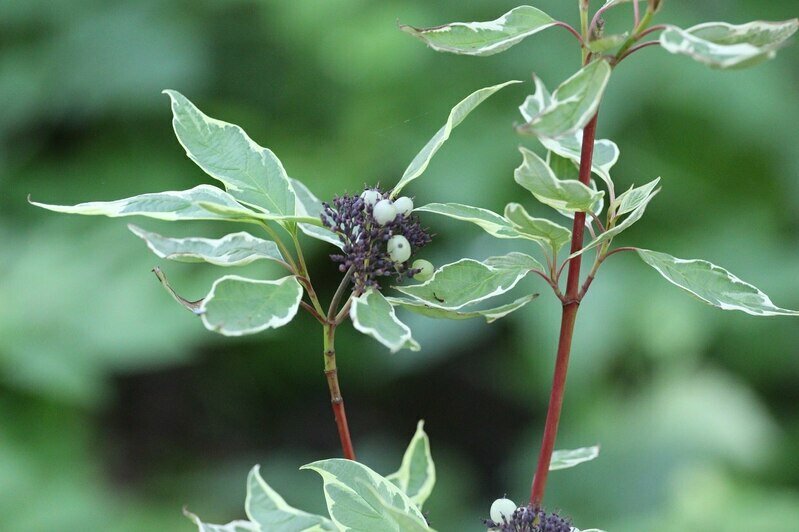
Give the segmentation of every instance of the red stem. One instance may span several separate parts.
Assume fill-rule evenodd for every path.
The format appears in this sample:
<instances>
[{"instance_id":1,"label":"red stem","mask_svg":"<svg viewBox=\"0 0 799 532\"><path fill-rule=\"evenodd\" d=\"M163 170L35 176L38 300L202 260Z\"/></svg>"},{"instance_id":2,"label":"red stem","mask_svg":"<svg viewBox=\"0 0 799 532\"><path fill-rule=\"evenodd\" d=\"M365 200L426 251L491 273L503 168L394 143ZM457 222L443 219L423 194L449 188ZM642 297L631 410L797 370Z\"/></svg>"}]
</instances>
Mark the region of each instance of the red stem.
<instances>
[{"instance_id":1,"label":"red stem","mask_svg":"<svg viewBox=\"0 0 799 532\"><path fill-rule=\"evenodd\" d=\"M331 399L331 403L335 421L338 431L344 458L355 461L356 459L355 453L348 426L344 402L340 389L337 371L334 342L335 325L327 325L324 332L325 338L325 374L329 387Z\"/></svg>"},{"instance_id":2,"label":"red stem","mask_svg":"<svg viewBox=\"0 0 799 532\"><path fill-rule=\"evenodd\" d=\"M569 261L566 290L563 306L561 327L555 368L543 439L532 487L530 501L534 507L540 507L543 498L551 460L554 449L562 407L573 333L579 304L580 274L582 255L578 255ZM591 173L594 143L596 135L597 114L584 128L579 175L579 179L584 185L589 185ZM576 212L574 218L570 255L582 249L584 233L586 213Z\"/></svg>"}]
</instances>

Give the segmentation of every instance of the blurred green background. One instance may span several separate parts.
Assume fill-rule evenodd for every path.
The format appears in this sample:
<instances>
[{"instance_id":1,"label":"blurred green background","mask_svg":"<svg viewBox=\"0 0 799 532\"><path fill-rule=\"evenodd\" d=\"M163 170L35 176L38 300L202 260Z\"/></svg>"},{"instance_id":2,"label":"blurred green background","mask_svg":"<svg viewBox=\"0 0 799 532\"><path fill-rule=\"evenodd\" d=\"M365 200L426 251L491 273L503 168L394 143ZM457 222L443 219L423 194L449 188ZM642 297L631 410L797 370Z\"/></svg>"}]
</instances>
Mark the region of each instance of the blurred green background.
<instances>
[{"instance_id":1,"label":"blurred green background","mask_svg":"<svg viewBox=\"0 0 799 532\"><path fill-rule=\"evenodd\" d=\"M185 157L172 132L165 88L179 89L211 116L240 124L323 199L379 181L391 186L457 101L477 88L517 78L528 82L495 95L464 122L412 190L417 202L464 201L497 211L513 199L544 213L511 179L521 142L512 129L533 70L552 87L577 69L578 53L566 32L550 30L501 55L481 59L437 54L397 30L396 21L418 25L494 18L517 4L509 1L171 1L32 0L0 2L0 485L0 529L11 532L192 530L180 511L184 504L211 522L243 517L244 477L254 463L292 505L322 512L321 481L299 465L339 454L322 371L318 325L306 316L279 330L239 340L216 337L167 297L149 270L158 264L186 297L201 297L222 269L158 261L120 220L61 216L29 207L25 196L54 204L115 198L212 182ZM584 526L620 531L791 531L799 520L799 321L788 318L758 319L705 307L666 283L629 255L608 261L580 312L559 448L601 443L600 460L552 476L546 501ZM799 46L793 45L769 63L741 72L717 72L650 47L619 67L600 113L599 135L616 140L623 153L614 173L619 190L663 176L663 189L644 219L618 241L718 263L765 290L782 306L799 308L799 97ZM382 473L394 471L418 418L426 419L440 478L428 506L431 523L440 530L480 530L492 499L505 494L521 503L527 495L546 407L560 308L543 283L530 278L524 288L544 294L524 310L498 323L429 321L405 314L424 350L393 354L347 327L338 339L343 390L360 459ZM685 25L711 20L787 19L796 15L796 1L711 0L667 3L659 19ZM438 236L424 256L438 264L464 256L483 258L511 248L471 227L426 217ZM338 274L323 245L308 241L314 278L329 298ZM169 235L220 236L227 226L133 221ZM535 5L574 23L577 2L541 0ZM611 29L628 23L627 7L607 21ZM265 266L255 265L243 274L266 276Z\"/></svg>"}]
</instances>

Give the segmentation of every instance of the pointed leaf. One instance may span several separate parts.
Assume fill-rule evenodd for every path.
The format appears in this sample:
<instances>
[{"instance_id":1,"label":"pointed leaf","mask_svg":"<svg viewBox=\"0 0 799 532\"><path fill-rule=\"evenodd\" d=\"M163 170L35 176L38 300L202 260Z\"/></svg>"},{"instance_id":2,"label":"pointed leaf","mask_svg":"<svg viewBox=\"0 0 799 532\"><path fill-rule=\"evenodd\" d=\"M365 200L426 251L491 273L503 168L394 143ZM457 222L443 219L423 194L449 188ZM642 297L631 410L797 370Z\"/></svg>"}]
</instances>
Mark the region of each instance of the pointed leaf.
<instances>
[{"instance_id":1,"label":"pointed leaf","mask_svg":"<svg viewBox=\"0 0 799 532\"><path fill-rule=\"evenodd\" d=\"M541 137L557 138L585 127L597 111L611 73L611 68L606 60L597 60L584 67L574 75L561 84L552 95L548 104L526 124L519 128L520 132L531 134Z\"/></svg>"},{"instance_id":2,"label":"pointed leaf","mask_svg":"<svg viewBox=\"0 0 799 532\"><path fill-rule=\"evenodd\" d=\"M622 222L602 233L580 250L570 255L569 259L580 255L604 243L609 241L641 219L649 202L653 199L660 189L651 190L659 182L660 178L658 178L641 188L647 187L651 192L635 208Z\"/></svg>"},{"instance_id":3,"label":"pointed leaf","mask_svg":"<svg viewBox=\"0 0 799 532\"><path fill-rule=\"evenodd\" d=\"M157 266L152 270L161 284L174 299L185 308L191 312L198 315L202 313L201 308L204 299L202 299L195 301L191 301L180 296L170 285L165 274Z\"/></svg>"},{"instance_id":4,"label":"pointed leaf","mask_svg":"<svg viewBox=\"0 0 799 532\"><path fill-rule=\"evenodd\" d=\"M333 532L337 530L331 521L325 517L308 513L292 507L264 481L260 474L260 466L256 465L249 473L247 483L247 493L245 508L248 517L251 521L260 525L260 530L274 532L294 532L329 531Z\"/></svg>"},{"instance_id":5,"label":"pointed leaf","mask_svg":"<svg viewBox=\"0 0 799 532\"><path fill-rule=\"evenodd\" d=\"M321 201L312 193L308 187L298 180L290 179L297 196L298 204L297 213L301 212L320 221L323 208ZM318 226L321 224L314 224L300 223L298 225L301 231L308 236L334 245L342 249L343 244L338 236L333 232L324 227Z\"/></svg>"},{"instance_id":6,"label":"pointed leaf","mask_svg":"<svg viewBox=\"0 0 799 532\"><path fill-rule=\"evenodd\" d=\"M350 314L354 327L361 332L371 336L390 349L393 353L405 348L417 351L421 348L416 341L412 338L410 329L397 318L393 307L379 291L371 289L365 293L353 299Z\"/></svg>"},{"instance_id":7,"label":"pointed leaf","mask_svg":"<svg viewBox=\"0 0 799 532\"><path fill-rule=\"evenodd\" d=\"M521 235L515 230L507 219L489 210L477 207L455 203L431 203L415 209L415 212L426 212L438 214L451 218L472 223L480 227L493 236L500 238L511 239L521 238Z\"/></svg>"},{"instance_id":8,"label":"pointed leaf","mask_svg":"<svg viewBox=\"0 0 799 532\"><path fill-rule=\"evenodd\" d=\"M474 92L461 101L452 109L444 126L433 136L412 161L391 193L391 197L396 197L404 187L423 173L438 150L449 137L452 130L462 122L470 112L489 97L501 89L511 84L522 83L518 81L510 81L504 83L480 89Z\"/></svg>"},{"instance_id":9,"label":"pointed leaf","mask_svg":"<svg viewBox=\"0 0 799 532\"><path fill-rule=\"evenodd\" d=\"M228 336L239 336L256 333L271 328L276 328L287 324L296 315L303 293L302 287L294 276L289 276L273 281L253 280L237 276L227 275L215 281L209 293L204 300L200 309L202 321L207 329Z\"/></svg>"},{"instance_id":10,"label":"pointed leaf","mask_svg":"<svg viewBox=\"0 0 799 532\"><path fill-rule=\"evenodd\" d=\"M169 191L144 194L114 201L81 203L73 206L52 205L29 201L32 205L56 212L85 215L101 215L111 217L140 216L169 221L184 220L231 220L228 216L210 211L202 205L213 205L240 211L257 220L257 213L250 211L242 206L230 195L216 187L208 185L200 185L191 189L183 191Z\"/></svg>"},{"instance_id":11,"label":"pointed leaf","mask_svg":"<svg viewBox=\"0 0 799 532\"><path fill-rule=\"evenodd\" d=\"M416 285L396 287L397 290L431 307L449 310L457 310L469 304L478 302L509 291L532 270L543 270L543 266L531 257L520 253L512 253L505 256L488 258L484 263L471 259L464 259L444 266L435 272L432 278L424 283Z\"/></svg>"},{"instance_id":12,"label":"pointed leaf","mask_svg":"<svg viewBox=\"0 0 799 532\"><path fill-rule=\"evenodd\" d=\"M205 262L220 266L240 266L262 259L278 261L282 262L283 258L274 242L257 238L245 232L229 234L219 239L197 238L173 238L165 237L156 233L146 231L134 225L128 225L129 229L137 236L145 241L149 249L155 253L158 257L183 262Z\"/></svg>"},{"instance_id":13,"label":"pointed leaf","mask_svg":"<svg viewBox=\"0 0 799 532\"><path fill-rule=\"evenodd\" d=\"M595 140L592 162L592 172L598 175L607 185L609 190L614 190L614 185L609 172L618 160L620 152L618 146L612 141L605 139ZM539 140L546 149L564 158L571 160L578 167L581 157L583 129L557 138L541 137Z\"/></svg>"},{"instance_id":14,"label":"pointed leaf","mask_svg":"<svg viewBox=\"0 0 799 532\"><path fill-rule=\"evenodd\" d=\"M593 190L580 182L572 180L559 180L545 162L533 152L523 147L519 147L524 159L522 165L515 170L514 177L516 182L531 192L539 201L556 209L578 212L589 211L599 199L604 196L604 192Z\"/></svg>"},{"instance_id":15,"label":"pointed leaf","mask_svg":"<svg viewBox=\"0 0 799 532\"><path fill-rule=\"evenodd\" d=\"M519 109L526 123L531 121L551 104L552 95L549 92L541 79L537 75L533 74L533 80L535 87L535 92L527 97Z\"/></svg>"},{"instance_id":16,"label":"pointed leaf","mask_svg":"<svg viewBox=\"0 0 799 532\"><path fill-rule=\"evenodd\" d=\"M632 187L620 195L614 202L615 212L616 216L621 216L636 209L652 195L652 192L659 182L659 178L639 187Z\"/></svg>"},{"instance_id":17,"label":"pointed leaf","mask_svg":"<svg viewBox=\"0 0 799 532\"><path fill-rule=\"evenodd\" d=\"M541 10L530 6L521 6L511 10L498 19L492 21L464 23L457 22L429 28L416 28L400 24L402 30L421 40L437 51L476 56L487 56L501 52L517 44L527 37L555 25L557 22Z\"/></svg>"},{"instance_id":18,"label":"pointed leaf","mask_svg":"<svg viewBox=\"0 0 799 532\"><path fill-rule=\"evenodd\" d=\"M799 316L799 311L785 309L775 306L768 296L755 287L743 281L725 269L703 260L688 260L676 258L663 253L638 248L638 254L644 262L651 266L667 280L673 284L687 291L703 302L724 310L736 310L757 316Z\"/></svg>"},{"instance_id":19,"label":"pointed leaf","mask_svg":"<svg viewBox=\"0 0 799 532\"><path fill-rule=\"evenodd\" d=\"M397 298L391 297L386 299L394 306L399 305L406 309L433 319L443 319L460 320L476 318L484 318L487 323L492 323L523 307L528 303L538 297L538 294L532 294L518 299L508 304L489 309L467 311L469 310L449 310L430 306L420 301L406 298Z\"/></svg>"},{"instance_id":20,"label":"pointed leaf","mask_svg":"<svg viewBox=\"0 0 799 532\"><path fill-rule=\"evenodd\" d=\"M697 61L713 68L726 69L752 66L774 57L776 53L799 28L799 18L780 22L756 21L739 25L717 22L700 24L684 30L673 26L668 27L660 36L660 43L666 50L674 54L688 55Z\"/></svg>"},{"instance_id":21,"label":"pointed leaf","mask_svg":"<svg viewBox=\"0 0 799 532\"><path fill-rule=\"evenodd\" d=\"M187 517L198 527L198 532L261 532L261 528L257 524L241 520L234 521L225 525L218 525L203 523L198 516L184 509L183 513Z\"/></svg>"},{"instance_id":22,"label":"pointed leaf","mask_svg":"<svg viewBox=\"0 0 799 532\"><path fill-rule=\"evenodd\" d=\"M547 219L541 218L535 218L529 215L523 206L517 203L511 203L506 206L504 215L513 225L516 230L526 235L531 239L536 241L552 250L555 255L567 243L571 241L571 231Z\"/></svg>"},{"instance_id":23,"label":"pointed leaf","mask_svg":"<svg viewBox=\"0 0 799 532\"><path fill-rule=\"evenodd\" d=\"M432 492L436 479L435 466L432 459L429 439L424 430L424 421L419 421L414 435L404 454L402 462L398 471L385 478L400 488L420 509Z\"/></svg>"},{"instance_id":24,"label":"pointed leaf","mask_svg":"<svg viewBox=\"0 0 799 532\"><path fill-rule=\"evenodd\" d=\"M551 471L565 469L574 467L582 463L593 460L599 456L599 445L571 450L557 450L553 452L549 469Z\"/></svg>"},{"instance_id":25,"label":"pointed leaf","mask_svg":"<svg viewBox=\"0 0 799 532\"><path fill-rule=\"evenodd\" d=\"M282 164L272 151L258 145L238 126L208 117L181 94L172 90L162 91L170 97L173 116L173 126L177 137L189 157L209 175L222 182L230 193L240 201L272 215L295 215L296 197Z\"/></svg>"},{"instance_id":26,"label":"pointed leaf","mask_svg":"<svg viewBox=\"0 0 799 532\"><path fill-rule=\"evenodd\" d=\"M355 532L373 532L383 530L425 530L429 529L423 516L411 499L392 483L369 468L357 462L341 459L329 459L308 464L300 468L316 471L323 479L325 496L331 519L340 529ZM396 513L404 514L403 527L399 525ZM407 528L407 523L412 523L413 528Z\"/></svg>"}]
</instances>

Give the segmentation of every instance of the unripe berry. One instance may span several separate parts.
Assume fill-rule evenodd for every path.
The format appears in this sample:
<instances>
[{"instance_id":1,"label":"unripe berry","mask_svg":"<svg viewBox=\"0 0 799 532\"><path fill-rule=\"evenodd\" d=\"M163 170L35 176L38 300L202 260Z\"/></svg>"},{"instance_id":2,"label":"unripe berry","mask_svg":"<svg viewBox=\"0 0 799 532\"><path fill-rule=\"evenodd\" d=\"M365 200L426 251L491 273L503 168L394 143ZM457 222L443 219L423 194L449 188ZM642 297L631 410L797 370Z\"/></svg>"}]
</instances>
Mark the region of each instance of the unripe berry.
<instances>
[{"instance_id":1,"label":"unripe berry","mask_svg":"<svg viewBox=\"0 0 799 532\"><path fill-rule=\"evenodd\" d=\"M499 524L503 523L503 518L509 522L517 508L516 504L512 501L506 498L502 498L494 501L491 506L490 511L490 517L493 522Z\"/></svg>"},{"instance_id":2,"label":"unripe berry","mask_svg":"<svg viewBox=\"0 0 799 532\"><path fill-rule=\"evenodd\" d=\"M394 220L397 215L397 210L391 201L387 199L383 199L376 203L373 210L373 216L379 225L384 225Z\"/></svg>"},{"instance_id":3,"label":"unripe berry","mask_svg":"<svg viewBox=\"0 0 799 532\"><path fill-rule=\"evenodd\" d=\"M373 206L382 199L382 195L376 190L372 189L366 189L361 195L361 197L367 205Z\"/></svg>"},{"instance_id":4,"label":"unripe berry","mask_svg":"<svg viewBox=\"0 0 799 532\"><path fill-rule=\"evenodd\" d=\"M387 241L387 251L392 261L399 263L403 263L409 259L411 255L411 247L407 238L401 235L394 235Z\"/></svg>"},{"instance_id":5,"label":"unripe berry","mask_svg":"<svg viewBox=\"0 0 799 532\"><path fill-rule=\"evenodd\" d=\"M412 200L408 196L403 196L394 201L394 205L397 210L401 215L406 216L410 215L413 209L414 205Z\"/></svg>"},{"instance_id":6,"label":"unripe berry","mask_svg":"<svg viewBox=\"0 0 799 532\"><path fill-rule=\"evenodd\" d=\"M434 265L430 262L426 260L422 259L416 259L412 265L412 268L420 270L415 276L414 274L414 279L423 282L428 280L432 277L435 270Z\"/></svg>"}]
</instances>

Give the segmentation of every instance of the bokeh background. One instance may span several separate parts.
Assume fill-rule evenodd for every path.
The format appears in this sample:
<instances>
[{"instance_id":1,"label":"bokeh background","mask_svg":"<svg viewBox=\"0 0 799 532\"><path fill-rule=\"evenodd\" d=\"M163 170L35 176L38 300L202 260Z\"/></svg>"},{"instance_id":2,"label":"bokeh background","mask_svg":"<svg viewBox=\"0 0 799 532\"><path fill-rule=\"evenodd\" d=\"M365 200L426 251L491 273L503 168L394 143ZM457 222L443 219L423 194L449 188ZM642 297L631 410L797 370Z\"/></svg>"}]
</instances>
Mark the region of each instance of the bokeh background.
<instances>
[{"instance_id":1,"label":"bokeh background","mask_svg":"<svg viewBox=\"0 0 799 532\"><path fill-rule=\"evenodd\" d=\"M10 531L189 531L193 527L181 514L182 505L217 523L243 517L244 477L259 462L268 481L295 506L323 512L321 481L299 465L339 454L323 376L318 325L305 316L276 331L238 340L215 336L167 297L149 270L158 264L187 297L201 297L222 269L160 261L119 220L70 217L33 209L25 197L58 204L116 198L213 182L187 159L172 133L165 87L180 90L212 116L240 124L323 199L379 181L391 186L458 100L480 87L518 78L528 82L495 95L458 128L422 178L410 190L418 204L435 201L467 202L498 211L510 200L544 213L512 179L519 144L534 144L515 135L516 107L531 90L531 71L553 86L577 69L578 53L565 31L549 30L496 57L472 58L436 54L397 30L396 21L426 26L454 20L490 20L516 5L509 1L439 1L29 0L0 3L0 474L0 529ZM799 518L799 322L790 318L755 318L708 308L669 285L631 256L619 255L605 265L579 315L559 448L602 444L600 460L552 476L546 502L574 517L577 525L614 531L794 531ZM618 242L714 261L762 288L784 307L799 308L799 46L793 45L768 64L740 72L717 72L651 47L618 68L601 111L599 134L617 141L623 154L614 172L619 190L663 176L663 189L642 220ZM406 316L424 350L393 354L347 327L339 335L342 383L360 459L385 474L394 470L419 418L426 419L440 478L427 509L438 530L478 530L495 496L526 499L545 411L561 309L543 283L529 278L521 290L542 291L542 298L492 326L477 321L452 323ZM659 18L685 25L710 20L786 19L797 15L795 1L711 0L668 3ZM426 217L438 236L424 256L438 264L464 256L482 258L511 249L475 228ZM338 274L323 244L307 242L314 278L329 298ZM227 226L133 221L169 235L220 236ZM574 23L576 2L540 0L535 5ZM627 25L628 8L608 19L610 29ZM255 265L242 273L268 277L268 266Z\"/></svg>"}]
</instances>

